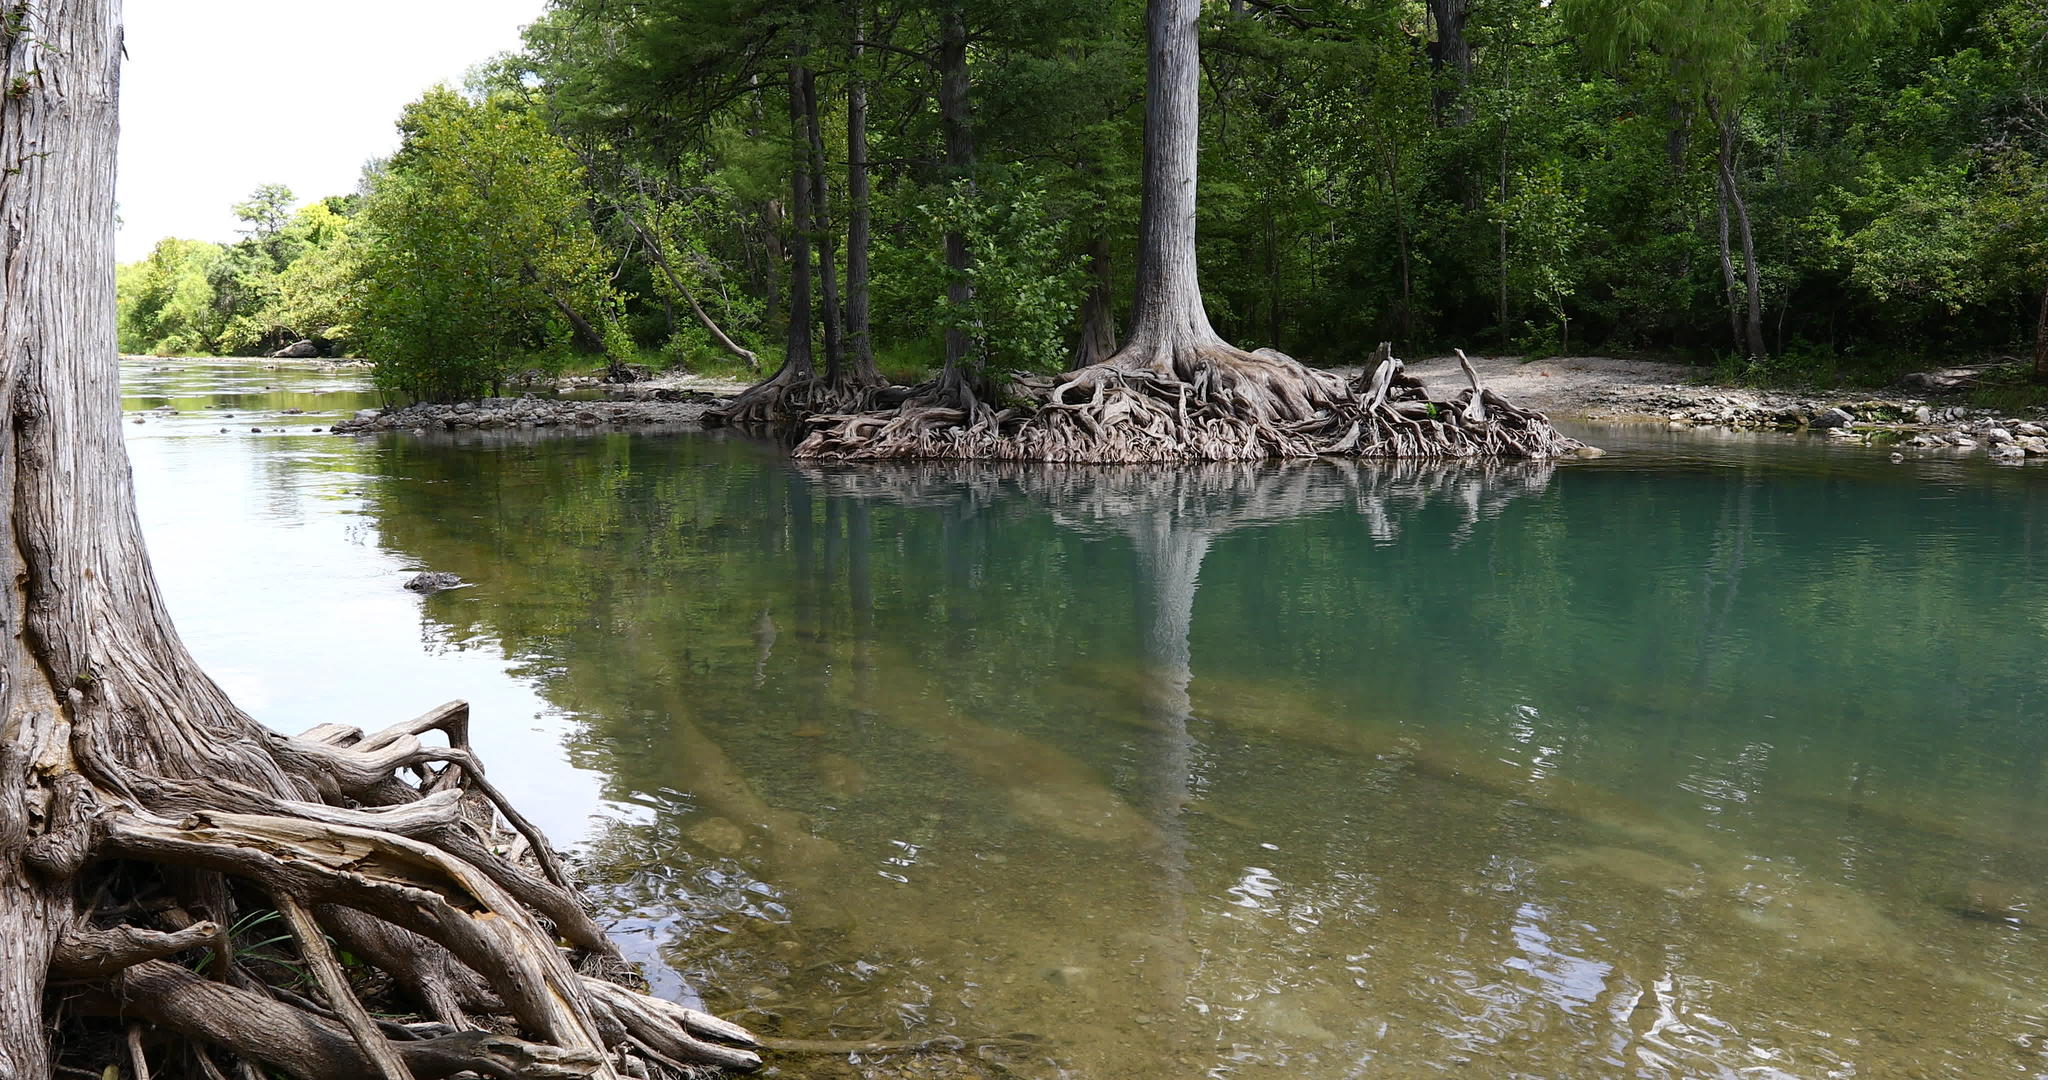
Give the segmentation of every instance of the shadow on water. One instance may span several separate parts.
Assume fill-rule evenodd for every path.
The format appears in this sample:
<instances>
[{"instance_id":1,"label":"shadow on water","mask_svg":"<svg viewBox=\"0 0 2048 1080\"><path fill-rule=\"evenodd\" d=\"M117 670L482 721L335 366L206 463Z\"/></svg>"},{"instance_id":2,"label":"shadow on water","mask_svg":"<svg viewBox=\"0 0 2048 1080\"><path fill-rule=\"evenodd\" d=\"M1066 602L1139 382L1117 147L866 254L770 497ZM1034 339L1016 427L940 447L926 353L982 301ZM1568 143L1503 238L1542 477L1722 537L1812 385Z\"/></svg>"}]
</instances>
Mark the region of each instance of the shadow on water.
<instances>
[{"instance_id":1,"label":"shadow on water","mask_svg":"<svg viewBox=\"0 0 2048 1080\"><path fill-rule=\"evenodd\" d=\"M2048 504L2039 482L1928 471L1919 481L1830 455L1693 444L1568 467L1326 463L1159 471L966 464L802 468L745 439L702 435L446 446L388 443L369 502L385 544L477 584L427 602L447 640L501 650L578 722L567 749L620 810L587 847L586 866L634 954L658 964L658 983L772 1034L818 1039L1037 1036L951 1056L847 1054L785 1061L783 1074L829 1076L1518 1076L1980 1076L2039 1072L2044 934L1958 913L2017 916L2048 863L2040 725L2048 582L2037 560Z\"/></svg>"}]
</instances>

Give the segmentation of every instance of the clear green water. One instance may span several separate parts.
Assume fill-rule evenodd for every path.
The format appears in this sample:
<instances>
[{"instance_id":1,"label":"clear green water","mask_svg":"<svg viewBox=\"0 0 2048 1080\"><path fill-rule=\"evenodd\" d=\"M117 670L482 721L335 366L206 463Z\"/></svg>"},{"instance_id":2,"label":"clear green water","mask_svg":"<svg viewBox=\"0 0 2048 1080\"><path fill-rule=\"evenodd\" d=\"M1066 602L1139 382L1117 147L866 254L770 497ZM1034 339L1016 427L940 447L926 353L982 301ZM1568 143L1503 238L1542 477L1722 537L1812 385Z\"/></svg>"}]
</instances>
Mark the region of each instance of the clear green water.
<instances>
[{"instance_id":1,"label":"clear green water","mask_svg":"<svg viewBox=\"0 0 2048 1080\"><path fill-rule=\"evenodd\" d=\"M770 1033L800 1038L1032 1037L955 1055L786 1055L773 1067L799 1077L1973 1077L2048 1075L2048 470L1935 459L1891 465L1884 454L1789 440L1601 430L1610 458L1553 469L1306 466L1198 471L797 467L758 442L699 433L463 442L356 441L302 432L335 414L286 417L275 435L187 412L129 428L152 553L193 648L260 717L281 728L413 712L453 695L475 700L485 760L560 839L581 839L586 871L628 951L656 964L656 984ZM134 368L129 408L188 401L248 368ZM357 408L350 376L264 373L337 411ZM409 567L453 570L475 586L418 601L396 587ZM285 391L244 384L239 409L282 409Z\"/></svg>"}]
</instances>

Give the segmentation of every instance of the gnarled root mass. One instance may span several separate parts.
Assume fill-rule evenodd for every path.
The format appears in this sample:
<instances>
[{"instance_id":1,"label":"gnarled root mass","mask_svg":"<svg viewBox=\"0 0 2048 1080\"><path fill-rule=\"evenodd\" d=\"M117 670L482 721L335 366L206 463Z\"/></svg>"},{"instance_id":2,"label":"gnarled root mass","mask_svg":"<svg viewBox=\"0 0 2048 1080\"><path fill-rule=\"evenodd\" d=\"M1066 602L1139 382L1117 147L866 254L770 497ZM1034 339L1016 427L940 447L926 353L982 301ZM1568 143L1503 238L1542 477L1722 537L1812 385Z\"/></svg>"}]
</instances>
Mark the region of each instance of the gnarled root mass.
<instances>
[{"instance_id":1,"label":"gnarled root mass","mask_svg":"<svg viewBox=\"0 0 2048 1080\"><path fill-rule=\"evenodd\" d=\"M704 413L703 421L712 426L761 427L783 427L798 424L814 415L852 413L894 403L887 388L864 385L853 379L835 380L808 374L786 365L781 371Z\"/></svg>"},{"instance_id":2,"label":"gnarled root mass","mask_svg":"<svg viewBox=\"0 0 2048 1080\"><path fill-rule=\"evenodd\" d=\"M82 903L51 964L45 1004L62 1065L97 1075L110 1063L133 1075L251 1078L271 1073L313 1080L493 1077L508 1080L693 1077L759 1066L755 1038L739 1027L610 981L630 970L583 907L547 841L486 778L467 742L467 706L458 701L373 735L330 724L293 737L269 736L268 755L299 798L236 779L155 776L88 753L58 785L47 816L76 826L54 829L26 851L26 868L46 880L72 879ZM445 746L421 739L439 731Z\"/></svg>"},{"instance_id":3,"label":"gnarled root mass","mask_svg":"<svg viewBox=\"0 0 2048 1080\"><path fill-rule=\"evenodd\" d=\"M1579 452L1582 444L1558 432L1542 414L1518 408L1484 387L1468 361L1463 363L1472 385L1446 401L1432 401L1384 344L1374 362L1355 380L1310 367L1271 349L1248 353L1217 341L1171 352L1129 348L1111 360L1065 374L1044 389L1022 387L1035 400L1001 409L981 402L910 399L894 410L816 416L795 456L822 459L953 458L1083 463L1193 462L1350 456L1383 458L1556 457Z\"/></svg>"}]
</instances>

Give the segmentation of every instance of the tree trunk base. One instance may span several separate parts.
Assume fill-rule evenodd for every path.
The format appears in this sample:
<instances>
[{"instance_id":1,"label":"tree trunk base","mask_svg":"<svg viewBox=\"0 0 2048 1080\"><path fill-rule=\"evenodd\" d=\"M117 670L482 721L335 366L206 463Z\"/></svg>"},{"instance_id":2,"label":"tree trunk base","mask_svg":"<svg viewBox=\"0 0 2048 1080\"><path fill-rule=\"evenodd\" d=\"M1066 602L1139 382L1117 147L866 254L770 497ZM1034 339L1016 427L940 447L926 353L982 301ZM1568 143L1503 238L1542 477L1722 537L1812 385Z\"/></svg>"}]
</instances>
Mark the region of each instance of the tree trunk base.
<instances>
[{"instance_id":1,"label":"tree trunk base","mask_svg":"<svg viewBox=\"0 0 2048 1080\"><path fill-rule=\"evenodd\" d=\"M1268 349L1248 353L1217 341L1172 349L1134 343L1108 361L1067 373L1027 404L998 409L979 402L913 397L894 409L815 416L796 457L833 460L947 458L1107 464L1295 459L1329 456L1380 458L1554 458L1581 452L1583 444L1559 433L1541 413L1519 409L1482 385L1467 363L1472 386L1446 401L1431 401L1384 344L1367 372L1350 381Z\"/></svg>"}]
</instances>

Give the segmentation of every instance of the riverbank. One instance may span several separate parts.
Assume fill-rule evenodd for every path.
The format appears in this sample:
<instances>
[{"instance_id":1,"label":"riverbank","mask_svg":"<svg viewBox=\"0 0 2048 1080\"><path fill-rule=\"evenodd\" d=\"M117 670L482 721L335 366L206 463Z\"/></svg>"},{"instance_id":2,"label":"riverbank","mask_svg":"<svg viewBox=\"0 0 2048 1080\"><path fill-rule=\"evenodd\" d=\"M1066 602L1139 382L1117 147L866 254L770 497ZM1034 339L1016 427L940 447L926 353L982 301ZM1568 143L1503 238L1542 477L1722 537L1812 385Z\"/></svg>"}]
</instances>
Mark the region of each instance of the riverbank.
<instances>
[{"instance_id":1,"label":"riverbank","mask_svg":"<svg viewBox=\"0 0 2048 1080\"><path fill-rule=\"evenodd\" d=\"M2009 411L1970 406L1959 394L1897 389L1846 389L1830 393L1775 391L1713 385L1699 381L1703 369L1664 361L1602 357L1571 357L1526 361L1518 357L1472 357L1474 366L1488 387L1524 407L1537 409L1557 418L1601 422L1659 422L1673 425L1797 431L1889 449L1981 453L2003 462L2048 461L2048 413L2040 409ZM1423 380L1437 397L1445 396L1466 383L1454 356L1408 362L1407 372ZM1931 376L1922 381L1935 385L1947 380Z\"/></svg>"},{"instance_id":2,"label":"riverbank","mask_svg":"<svg viewBox=\"0 0 2048 1080\"><path fill-rule=\"evenodd\" d=\"M1828 393L1763 390L1703 383L1701 369L1667 361L1608 357L1571 357L1529 361L1516 357L1472 357L1484 383L1510 400L1559 418L1590 422L1655 423L1803 433L1894 451L1982 455L2003 463L2048 462L2048 410L1994 410L1972 404L1959 394L1900 389L1849 389ZM614 384L587 377L567 377L537 390L575 395L567 398L533 395L363 411L332 426L337 434L563 428L636 427L697 422L712 405L745 389L739 381L672 372L638 383ZM1409 361L1408 372L1426 382L1434 397L1448 397L1466 384L1453 356ZM579 398L601 392L603 400Z\"/></svg>"}]
</instances>

